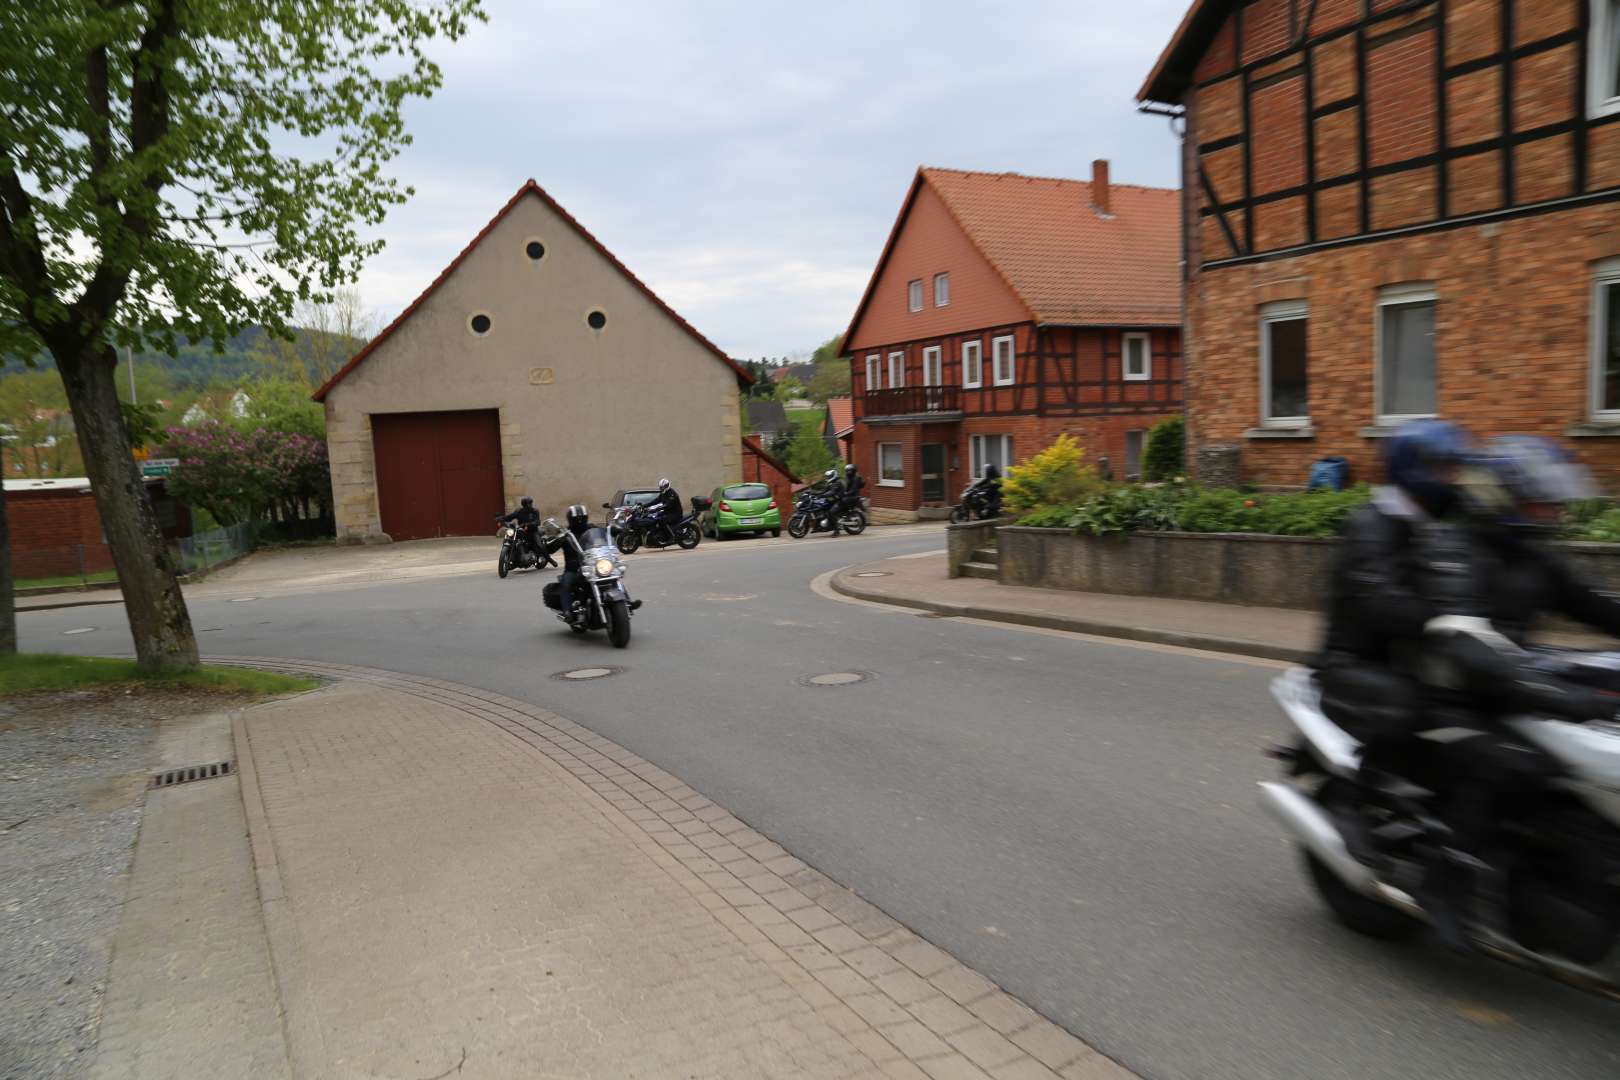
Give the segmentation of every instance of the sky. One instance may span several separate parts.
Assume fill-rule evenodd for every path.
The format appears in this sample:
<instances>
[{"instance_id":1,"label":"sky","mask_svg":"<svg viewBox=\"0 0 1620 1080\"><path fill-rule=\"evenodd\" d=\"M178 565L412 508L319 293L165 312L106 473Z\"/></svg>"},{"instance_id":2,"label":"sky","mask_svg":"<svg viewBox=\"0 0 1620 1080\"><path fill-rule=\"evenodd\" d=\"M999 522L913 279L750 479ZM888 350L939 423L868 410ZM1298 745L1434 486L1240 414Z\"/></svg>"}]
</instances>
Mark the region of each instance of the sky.
<instances>
[{"instance_id":1,"label":"sky","mask_svg":"<svg viewBox=\"0 0 1620 1080\"><path fill-rule=\"evenodd\" d=\"M1114 182L1175 186L1177 144L1166 119L1137 114L1133 98L1190 0L1016 0L1010 3L903 0L780 2L776 0L485 0L490 21L456 43L435 46L446 84L431 100L410 104L405 118L415 140L392 168L417 194L378 230L386 245L361 274L361 298L384 322L398 314L531 176L661 297L730 355L745 358L803 355L847 326L919 164L1086 179L1094 158L1109 158Z\"/></svg>"}]
</instances>

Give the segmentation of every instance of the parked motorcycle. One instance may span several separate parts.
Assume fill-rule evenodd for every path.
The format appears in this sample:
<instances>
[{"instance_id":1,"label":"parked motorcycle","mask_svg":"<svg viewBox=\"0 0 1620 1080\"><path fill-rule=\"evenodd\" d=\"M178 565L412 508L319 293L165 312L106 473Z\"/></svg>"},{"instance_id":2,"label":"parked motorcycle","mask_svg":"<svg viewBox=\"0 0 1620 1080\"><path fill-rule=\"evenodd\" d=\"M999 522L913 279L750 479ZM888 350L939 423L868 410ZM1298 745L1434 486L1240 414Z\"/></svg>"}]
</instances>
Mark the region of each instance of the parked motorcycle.
<instances>
[{"instance_id":1,"label":"parked motorcycle","mask_svg":"<svg viewBox=\"0 0 1620 1080\"><path fill-rule=\"evenodd\" d=\"M623 554L632 554L645 544L653 548L662 548L674 543L684 550L690 550L698 546L702 538L697 509L687 513L677 522L668 525L647 506L635 506L614 508L609 504L602 504L613 513L609 530Z\"/></svg>"},{"instance_id":2,"label":"parked motorcycle","mask_svg":"<svg viewBox=\"0 0 1620 1080\"><path fill-rule=\"evenodd\" d=\"M583 634L591 630L606 629L611 643L618 648L626 648L631 638L631 616L642 604L630 598L623 584L626 569L608 527L592 526L577 537L571 532L563 532L564 538L580 555L579 583L572 597L563 597L561 581L549 582L542 591L543 603L576 633ZM547 532L554 537L561 530L554 518L546 521Z\"/></svg>"},{"instance_id":3,"label":"parked motorcycle","mask_svg":"<svg viewBox=\"0 0 1620 1080\"><path fill-rule=\"evenodd\" d=\"M1495 829L1479 851L1452 853L1446 801L1427 788L1418 764L1370 784L1360 774L1361 745L1322 711L1319 688L1309 671L1293 668L1274 681L1271 691L1300 734L1296 743L1270 752L1289 764L1290 781L1261 783L1263 803L1300 845L1311 882L1334 915L1350 929L1379 939L1405 939L1433 918L1422 902L1424 878L1437 857L1467 866L1468 895L1455 899L1468 943L1483 954L1620 1002L1620 783L1620 723L1610 721L1579 724L1542 715L1513 716L1476 735L1509 760L1523 760L1531 747L1552 760L1554 776L1534 780L1502 802ZM1545 674L1620 694L1620 653L1536 648L1529 663ZM1464 730L1436 715L1437 737Z\"/></svg>"},{"instance_id":4,"label":"parked motorcycle","mask_svg":"<svg viewBox=\"0 0 1620 1080\"><path fill-rule=\"evenodd\" d=\"M537 553L539 547L530 541L535 525L518 523L502 526L498 533L502 541L497 566L498 576L504 579L512 569L533 569L556 565L555 560Z\"/></svg>"},{"instance_id":5,"label":"parked motorcycle","mask_svg":"<svg viewBox=\"0 0 1620 1080\"><path fill-rule=\"evenodd\" d=\"M983 481L977 481L965 488L962 493L959 504L953 508L951 518L956 522L993 519L1000 515L1000 494L996 486L987 484Z\"/></svg>"},{"instance_id":6,"label":"parked motorcycle","mask_svg":"<svg viewBox=\"0 0 1620 1080\"><path fill-rule=\"evenodd\" d=\"M834 498L813 489L807 489L795 495L795 506L786 528L792 538L800 539L814 532L829 532L833 530ZM844 508L837 514L837 527L853 536L863 532L867 525L867 517L862 509L853 506Z\"/></svg>"}]
</instances>

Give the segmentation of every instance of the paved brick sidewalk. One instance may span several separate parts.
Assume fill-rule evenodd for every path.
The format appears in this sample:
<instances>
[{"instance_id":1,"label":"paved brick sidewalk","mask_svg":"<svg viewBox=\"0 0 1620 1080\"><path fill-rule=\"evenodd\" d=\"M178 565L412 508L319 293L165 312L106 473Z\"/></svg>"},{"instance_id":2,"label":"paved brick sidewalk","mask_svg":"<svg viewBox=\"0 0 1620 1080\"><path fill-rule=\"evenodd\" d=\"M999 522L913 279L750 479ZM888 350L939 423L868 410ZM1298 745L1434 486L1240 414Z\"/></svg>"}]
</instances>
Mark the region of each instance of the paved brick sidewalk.
<instances>
[{"instance_id":1,"label":"paved brick sidewalk","mask_svg":"<svg viewBox=\"0 0 1620 1080\"><path fill-rule=\"evenodd\" d=\"M237 733L243 785L295 1077L870 1077L1124 1080L1129 1074L667 774L606 740L543 710L492 694L424 678L256 658L254 664L346 678L336 687L247 712Z\"/></svg>"},{"instance_id":2,"label":"paved brick sidewalk","mask_svg":"<svg viewBox=\"0 0 1620 1080\"><path fill-rule=\"evenodd\" d=\"M991 580L965 577L949 579L943 552L923 557L902 556L847 567L829 577L831 589L848 597L937 613L1262 658L1293 663L1305 662L1320 645L1323 616L1309 611L1003 585ZM1613 648L1612 640L1581 633L1551 632L1537 635L1543 641L1577 647Z\"/></svg>"}]
</instances>

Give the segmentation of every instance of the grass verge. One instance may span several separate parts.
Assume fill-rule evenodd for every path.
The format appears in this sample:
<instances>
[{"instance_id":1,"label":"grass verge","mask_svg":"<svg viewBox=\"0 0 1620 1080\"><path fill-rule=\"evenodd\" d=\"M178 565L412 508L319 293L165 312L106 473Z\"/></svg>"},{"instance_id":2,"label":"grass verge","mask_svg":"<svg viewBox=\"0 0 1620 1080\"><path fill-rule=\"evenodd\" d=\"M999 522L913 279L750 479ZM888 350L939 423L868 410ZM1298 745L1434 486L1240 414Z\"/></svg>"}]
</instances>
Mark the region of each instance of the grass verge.
<instances>
[{"instance_id":1,"label":"grass verge","mask_svg":"<svg viewBox=\"0 0 1620 1080\"><path fill-rule=\"evenodd\" d=\"M114 584L118 580L116 571L107 571L84 575L73 575L17 580L14 584L17 589L69 586L85 584Z\"/></svg>"},{"instance_id":2,"label":"grass verge","mask_svg":"<svg viewBox=\"0 0 1620 1080\"><path fill-rule=\"evenodd\" d=\"M316 679L228 666L209 665L193 672L150 676L139 673L133 660L71 656L63 654L40 653L0 657L0 696L33 691L54 691L116 686L134 686L261 694L280 694L312 689L320 684Z\"/></svg>"}]
</instances>

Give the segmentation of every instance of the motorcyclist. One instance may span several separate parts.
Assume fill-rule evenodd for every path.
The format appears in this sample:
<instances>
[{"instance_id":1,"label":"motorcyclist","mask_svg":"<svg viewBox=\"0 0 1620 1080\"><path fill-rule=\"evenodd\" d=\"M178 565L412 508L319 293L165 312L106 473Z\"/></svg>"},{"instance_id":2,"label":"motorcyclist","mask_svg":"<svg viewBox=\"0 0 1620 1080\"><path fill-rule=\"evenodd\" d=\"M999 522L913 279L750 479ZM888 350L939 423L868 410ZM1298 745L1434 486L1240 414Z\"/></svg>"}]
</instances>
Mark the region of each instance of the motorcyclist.
<instances>
[{"instance_id":1,"label":"motorcyclist","mask_svg":"<svg viewBox=\"0 0 1620 1080\"><path fill-rule=\"evenodd\" d=\"M661 529L665 543L673 541L675 525L682 519L682 504L679 496L667 478L661 478L658 482L658 495L647 507L655 516L656 527Z\"/></svg>"},{"instance_id":2,"label":"motorcyclist","mask_svg":"<svg viewBox=\"0 0 1620 1080\"><path fill-rule=\"evenodd\" d=\"M832 534L836 536L841 532L839 523L846 492L836 469L826 469L817 485L822 513L826 514L826 520Z\"/></svg>"},{"instance_id":3,"label":"motorcyclist","mask_svg":"<svg viewBox=\"0 0 1620 1080\"><path fill-rule=\"evenodd\" d=\"M867 481L860 474L855 463L851 462L845 465L845 478L844 482L846 506L853 509L859 509L861 505L862 493Z\"/></svg>"},{"instance_id":4,"label":"motorcyclist","mask_svg":"<svg viewBox=\"0 0 1620 1080\"><path fill-rule=\"evenodd\" d=\"M566 532L559 532L543 541L542 552L548 556L561 549L564 557L563 571L558 580L563 611L567 612L571 608L581 581L583 535L589 527L588 512L582 504L573 504L566 510ZM569 542L570 533L575 542Z\"/></svg>"},{"instance_id":5,"label":"motorcyclist","mask_svg":"<svg viewBox=\"0 0 1620 1080\"><path fill-rule=\"evenodd\" d=\"M1001 472L993 462L985 461L980 478L972 488L983 491L990 518L999 517L1001 501Z\"/></svg>"},{"instance_id":6,"label":"motorcyclist","mask_svg":"<svg viewBox=\"0 0 1620 1080\"><path fill-rule=\"evenodd\" d=\"M518 507L509 513L495 516L498 522L515 524L520 537L525 545L538 557L543 557L542 547L537 528L540 521L540 513L535 509L533 497L525 495L520 498Z\"/></svg>"}]
</instances>

